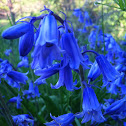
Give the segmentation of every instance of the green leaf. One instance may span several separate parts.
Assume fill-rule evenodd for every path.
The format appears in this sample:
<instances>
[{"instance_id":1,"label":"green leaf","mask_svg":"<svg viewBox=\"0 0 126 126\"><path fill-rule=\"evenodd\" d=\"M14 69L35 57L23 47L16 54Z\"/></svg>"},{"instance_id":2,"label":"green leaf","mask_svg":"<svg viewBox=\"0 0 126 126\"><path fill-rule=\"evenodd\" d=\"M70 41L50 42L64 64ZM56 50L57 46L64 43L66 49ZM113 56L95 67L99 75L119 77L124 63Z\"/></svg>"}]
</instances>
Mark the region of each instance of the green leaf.
<instances>
[{"instance_id":1,"label":"green leaf","mask_svg":"<svg viewBox=\"0 0 126 126\"><path fill-rule=\"evenodd\" d=\"M57 101L59 100L57 100L58 98L56 96L50 97L46 95L42 97L44 99L46 106L46 107L50 114L51 113L53 115L58 116L59 113L60 115L59 106L58 108L59 105Z\"/></svg>"},{"instance_id":2,"label":"green leaf","mask_svg":"<svg viewBox=\"0 0 126 126\"><path fill-rule=\"evenodd\" d=\"M122 10L124 9L123 1L121 0L119 0L119 5Z\"/></svg>"}]
</instances>

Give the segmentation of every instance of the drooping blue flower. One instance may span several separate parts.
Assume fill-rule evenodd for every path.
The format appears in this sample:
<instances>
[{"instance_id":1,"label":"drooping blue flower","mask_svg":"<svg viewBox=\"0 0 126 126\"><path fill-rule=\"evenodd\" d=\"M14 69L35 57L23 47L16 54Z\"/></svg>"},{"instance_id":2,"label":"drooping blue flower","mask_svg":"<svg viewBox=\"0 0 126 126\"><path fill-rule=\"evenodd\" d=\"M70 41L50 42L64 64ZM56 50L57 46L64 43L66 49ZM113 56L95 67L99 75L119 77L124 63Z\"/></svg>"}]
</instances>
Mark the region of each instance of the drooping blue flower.
<instances>
[{"instance_id":1,"label":"drooping blue flower","mask_svg":"<svg viewBox=\"0 0 126 126\"><path fill-rule=\"evenodd\" d=\"M89 87L86 87L83 92L83 103L82 105L83 111L79 113L77 113L74 115L78 118L83 118L81 123L85 123L91 120L94 121L98 122L102 122L106 120L105 119L102 114L100 105L97 98L95 93L93 89Z\"/></svg>"},{"instance_id":2,"label":"drooping blue flower","mask_svg":"<svg viewBox=\"0 0 126 126\"><path fill-rule=\"evenodd\" d=\"M96 61L95 61L91 67L91 69L89 71L88 75L88 79L90 79L90 81L94 81L99 75L100 77L101 72L98 65Z\"/></svg>"},{"instance_id":3,"label":"drooping blue flower","mask_svg":"<svg viewBox=\"0 0 126 126\"><path fill-rule=\"evenodd\" d=\"M41 23L40 32L36 42L36 47L38 44L42 46L43 45L47 43L45 42L55 44L57 45L58 43L58 28L57 23L55 17L51 14L54 12L50 12L47 16L45 16Z\"/></svg>"},{"instance_id":4,"label":"drooping blue flower","mask_svg":"<svg viewBox=\"0 0 126 126\"><path fill-rule=\"evenodd\" d=\"M14 120L15 125L22 126L26 126L30 125L34 126L34 121L33 117L32 117L27 114L20 114L22 115L18 115L12 116L13 122Z\"/></svg>"},{"instance_id":5,"label":"drooping blue flower","mask_svg":"<svg viewBox=\"0 0 126 126\"><path fill-rule=\"evenodd\" d=\"M120 93L119 92L119 88L123 86L121 80L122 82L122 79L124 75L122 72L119 77L115 80L107 83L107 86L105 81L104 85L103 83L103 87L107 87L105 88L107 89L109 93L114 94ZM104 81L103 80L103 82L104 82Z\"/></svg>"},{"instance_id":6,"label":"drooping blue flower","mask_svg":"<svg viewBox=\"0 0 126 126\"><path fill-rule=\"evenodd\" d=\"M15 71L11 70L13 71L8 72L5 76L5 80L7 80L9 85L14 86L12 87L20 88L20 84L19 83L27 84L26 83L26 82L28 79L29 78L25 75L28 73L23 73Z\"/></svg>"},{"instance_id":7,"label":"drooping blue flower","mask_svg":"<svg viewBox=\"0 0 126 126\"><path fill-rule=\"evenodd\" d=\"M23 93L23 95L27 95L27 99L32 98L30 97L34 98L34 87L32 82L30 82L29 85L29 89L28 90L24 90Z\"/></svg>"},{"instance_id":8,"label":"drooping blue flower","mask_svg":"<svg viewBox=\"0 0 126 126\"><path fill-rule=\"evenodd\" d=\"M22 36L20 37L19 42L19 50L20 56L24 56L23 57L27 55L31 50L33 46L34 38L34 28L32 23L30 23L30 26L29 31Z\"/></svg>"},{"instance_id":9,"label":"drooping blue flower","mask_svg":"<svg viewBox=\"0 0 126 126\"><path fill-rule=\"evenodd\" d=\"M27 99L34 98L37 96L37 97L41 97L40 96L39 90L37 84L34 88L33 82L30 82L29 85L29 89L28 90L24 90L23 93L23 95L27 95Z\"/></svg>"},{"instance_id":10,"label":"drooping blue flower","mask_svg":"<svg viewBox=\"0 0 126 126\"><path fill-rule=\"evenodd\" d=\"M3 30L2 37L5 39L16 39L20 37L29 31L30 27L30 23L26 22L23 22L23 23L15 25L10 27L4 31Z\"/></svg>"},{"instance_id":11,"label":"drooping blue flower","mask_svg":"<svg viewBox=\"0 0 126 126\"><path fill-rule=\"evenodd\" d=\"M62 53L64 53L64 51L60 49L57 45L53 44L48 44L46 43L45 45L41 46L40 45L36 46L34 50L33 57L32 66L31 64L32 69L34 69L38 67L42 68L42 69L49 66L53 66L52 65L53 60L60 60L62 59L61 54Z\"/></svg>"},{"instance_id":12,"label":"drooping blue flower","mask_svg":"<svg viewBox=\"0 0 126 126\"><path fill-rule=\"evenodd\" d=\"M86 27L88 27L92 25L92 21L87 11L85 11L84 14L85 26Z\"/></svg>"},{"instance_id":13,"label":"drooping blue flower","mask_svg":"<svg viewBox=\"0 0 126 126\"><path fill-rule=\"evenodd\" d=\"M72 124L71 124L74 120L75 118L73 113L68 113L57 117L55 117L50 114L51 118L53 119L53 121L45 123L43 123L47 126L72 126Z\"/></svg>"},{"instance_id":14,"label":"drooping blue flower","mask_svg":"<svg viewBox=\"0 0 126 126\"><path fill-rule=\"evenodd\" d=\"M21 107L21 102L22 100L20 95L16 96L18 97L14 97L8 100L10 101L7 102L12 103L17 103L17 109L20 109Z\"/></svg>"},{"instance_id":15,"label":"drooping blue flower","mask_svg":"<svg viewBox=\"0 0 126 126\"><path fill-rule=\"evenodd\" d=\"M40 79L39 79L35 81L39 81L41 79L45 79L57 73L58 71L59 73L60 64L56 64L51 67L42 69L37 69L33 72L38 76L41 76Z\"/></svg>"},{"instance_id":16,"label":"drooping blue flower","mask_svg":"<svg viewBox=\"0 0 126 126\"><path fill-rule=\"evenodd\" d=\"M84 23L84 17L82 12L81 13L80 11L78 20L80 23Z\"/></svg>"},{"instance_id":17,"label":"drooping blue flower","mask_svg":"<svg viewBox=\"0 0 126 126\"><path fill-rule=\"evenodd\" d=\"M56 20L54 16L51 14L54 12L50 12L47 16L45 16L41 23L41 25L39 35L37 39L35 44L35 48L33 53L33 57L32 68L34 69L39 66L39 67L43 69L44 68L52 65L53 60L60 60L62 59L61 54L65 52L64 51L60 49L58 45L59 37L58 29Z\"/></svg>"},{"instance_id":18,"label":"drooping blue flower","mask_svg":"<svg viewBox=\"0 0 126 126\"><path fill-rule=\"evenodd\" d=\"M53 89L57 89L61 87L61 86L65 86L67 90L72 91L74 91L72 90L77 88L75 87L74 86L72 72L72 70L69 65L70 64L67 65L63 68L59 70L59 79L57 83L55 84L57 85L52 85L51 83L51 88Z\"/></svg>"},{"instance_id":19,"label":"drooping blue flower","mask_svg":"<svg viewBox=\"0 0 126 126\"><path fill-rule=\"evenodd\" d=\"M86 33L87 31L86 27L84 25L83 29L78 29L78 31L80 31L82 33Z\"/></svg>"},{"instance_id":20,"label":"drooping blue flower","mask_svg":"<svg viewBox=\"0 0 126 126\"><path fill-rule=\"evenodd\" d=\"M84 63L84 59L79 49L79 47L73 34L71 33L65 33L62 35L61 42L61 43L63 50L67 51L66 52L67 57L68 56L70 61L69 62L70 68L74 69L78 69L81 63L84 67L86 67L87 68L85 64Z\"/></svg>"},{"instance_id":21,"label":"drooping blue flower","mask_svg":"<svg viewBox=\"0 0 126 126\"><path fill-rule=\"evenodd\" d=\"M120 74L108 61L105 56L101 54L101 55L96 56L96 60L101 71L101 72L103 75L105 81L113 81L117 79L120 75Z\"/></svg>"},{"instance_id":22,"label":"drooping blue flower","mask_svg":"<svg viewBox=\"0 0 126 126\"><path fill-rule=\"evenodd\" d=\"M7 60L3 60L0 64L0 72L1 76L3 74L5 74L12 70L12 66L11 65Z\"/></svg>"},{"instance_id":23,"label":"drooping blue flower","mask_svg":"<svg viewBox=\"0 0 126 126\"><path fill-rule=\"evenodd\" d=\"M12 51L11 49L6 49L5 53L4 51L5 55L9 56Z\"/></svg>"},{"instance_id":24,"label":"drooping blue flower","mask_svg":"<svg viewBox=\"0 0 126 126\"><path fill-rule=\"evenodd\" d=\"M93 29L88 37L88 40L90 44L90 48L91 48L95 49L96 41L96 33Z\"/></svg>"},{"instance_id":25,"label":"drooping blue flower","mask_svg":"<svg viewBox=\"0 0 126 126\"><path fill-rule=\"evenodd\" d=\"M20 58L23 60L19 62L17 66L18 67L29 67L29 64L28 59L29 58L25 57Z\"/></svg>"},{"instance_id":26,"label":"drooping blue flower","mask_svg":"<svg viewBox=\"0 0 126 126\"><path fill-rule=\"evenodd\" d=\"M73 10L73 15L76 15L74 16L79 17L80 13L81 13L81 9L79 8Z\"/></svg>"},{"instance_id":27,"label":"drooping blue flower","mask_svg":"<svg viewBox=\"0 0 126 126\"><path fill-rule=\"evenodd\" d=\"M2 62L4 60L0 58L0 62Z\"/></svg>"},{"instance_id":28,"label":"drooping blue flower","mask_svg":"<svg viewBox=\"0 0 126 126\"><path fill-rule=\"evenodd\" d=\"M115 114L119 114L124 111L126 111L126 97L125 97L121 99L116 101L109 106L105 109L105 114L114 115Z\"/></svg>"},{"instance_id":29,"label":"drooping blue flower","mask_svg":"<svg viewBox=\"0 0 126 126\"><path fill-rule=\"evenodd\" d=\"M41 77L37 79L34 83L37 85L46 84L46 82L47 84L46 79L41 79Z\"/></svg>"},{"instance_id":30,"label":"drooping blue flower","mask_svg":"<svg viewBox=\"0 0 126 126\"><path fill-rule=\"evenodd\" d=\"M34 94L35 92L34 97L40 97L41 93L39 93L39 89L37 85L34 87Z\"/></svg>"}]
</instances>

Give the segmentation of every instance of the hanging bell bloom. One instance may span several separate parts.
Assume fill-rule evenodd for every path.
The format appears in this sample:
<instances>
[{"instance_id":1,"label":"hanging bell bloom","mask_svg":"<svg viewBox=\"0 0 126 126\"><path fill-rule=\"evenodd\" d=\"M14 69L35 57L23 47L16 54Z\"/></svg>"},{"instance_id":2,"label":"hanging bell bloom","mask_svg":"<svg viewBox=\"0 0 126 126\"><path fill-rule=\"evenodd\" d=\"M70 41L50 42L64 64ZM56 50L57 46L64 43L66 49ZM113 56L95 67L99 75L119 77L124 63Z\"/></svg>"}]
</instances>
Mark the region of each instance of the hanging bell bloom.
<instances>
[{"instance_id":1,"label":"hanging bell bloom","mask_svg":"<svg viewBox=\"0 0 126 126\"><path fill-rule=\"evenodd\" d=\"M18 97L13 97L10 99L9 99L8 103L17 103L17 109L20 109L21 107L21 102L22 100L20 95L16 96Z\"/></svg>"},{"instance_id":2,"label":"hanging bell bloom","mask_svg":"<svg viewBox=\"0 0 126 126\"><path fill-rule=\"evenodd\" d=\"M34 69L39 66L39 67L43 69L44 68L48 66L52 66L53 59L54 60L62 60L61 54L65 52L65 51L60 49L57 45L48 43L44 44L46 45L40 46L39 45L35 47L33 54L33 60L31 65L32 69Z\"/></svg>"},{"instance_id":3,"label":"hanging bell bloom","mask_svg":"<svg viewBox=\"0 0 126 126\"><path fill-rule=\"evenodd\" d=\"M119 77L120 75L120 74L108 61L104 55L98 55L97 57L96 55L96 60L101 71L106 82L107 81L113 81Z\"/></svg>"},{"instance_id":4,"label":"hanging bell bloom","mask_svg":"<svg viewBox=\"0 0 126 126\"><path fill-rule=\"evenodd\" d=\"M48 78L53 75L57 73L58 71L59 73L60 64L56 64L52 66L53 67L41 69L37 69L33 72L35 72L35 75L40 76L42 76L35 81L37 84L37 81L41 81L40 80Z\"/></svg>"},{"instance_id":5,"label":"hanging bell bloom","mask_svg":"<svg viewBox=\"0 0 126 126\"><path fill-rule=\"evenodd\" d=\"M57 117L55 117L50 114L50 116L53 120L53 121L45 123L43 123L47 126L72 126L72 124L71 124L74 120L75 118L73 113L68 113Z\"/></svg>"},{"instance_id":6,"label":"hanging bell bloom","mask_svg":"<svg viewBox=\"0 0 126 126\"><path fill-rule=\"evenodd\" d=\"M100 105L97 98L95 93L93 89L89 87L86 87L83 92L83 102L82 106L83 110L82 112L78 113L75 114L75 117L79 118L83 118L81 123L85 123L91 120L94 121L98 122L102 122L106 120L105 119L102 114Z\"/></svg>"},{"instance_id":7,"label":"hanging bell bloom","mask_svg":"<svg viewBox=\"0 0 126 126\"><path fill-rule=\"evenodd\" d=\"M69 64L63 68L59 70L59 79L57 83L55 84L57 85L52 85L51 83L51 88L53 89L57 89L61 87L61 86L65 86L67 90L72 91L74 90L72 89L76 89L78 88L74 87L75 84L73 82L72 70L69 65Z\"/></svg>"},{"instance_id":8,"label":"hanging bell bloom","mask_svg":"<svg viewBox=\"0 0 126 126\"><path fill-rule=\"evenodd\" d=\"M20 37L29 31L30 27L30 23L28 22L23 22L23 23L15 25L10 27L4 31L3 30L2 37L5 39L16 39Z\"/></svg>"},{"instance_id":9,"label":"hanging bell bloom","mask_svg":"<svg viewBox=\"0 0 126 126\"><path fill-rule=\"evenodd\" d=\"M25 75L28 73L23 73L15 71L11 71L13 70L10 71L6 74L4 78L6 79L4 80L7 80L9 85L10 85L16 88L20 88L20 84L19 83L27 84L26 83L26 82L28 79L29 78Z\"/></svg>"},{"instance_id":10,"label":"hanging bell bloom","mask_svg":"<svg viewBox=\"0 0 126 126\"><path fill-rule=\"evenodd\" d=\"M61 50L58 46L59 35L58 30L57 23L55 17L51 14L54 12L50 12L47 16L45 16L43 20L40 23L41 28L40 26L40 28L39 35L37 39L35 44L35 48L33 53L33 57L32 68L34 69L39 66L39 67L43 69L44 68L48 66L51 66L54 59L55 60L62 60L61 54L65 52L66 51Z\"/></svg>"},{"instance_id":11,"label":"hanging bell bloom","mask_svg":"<svg viewBox=\"0 0 126 126\"><path fill-rule=\"evenodd\" d=\"M105 114L111 114L109 115L119 114L124 111L126 111L126 97L125 97L121 99L116 101L109 106L105 109Z\"/></svg>"},{"instance_id":12,"label":"hanging bell bloom","mask_svg":"<svg viewBox=\"0 0 126 126\"><path fill-rule=\"evenodd\" d=\"M19 44L19 50L20 56L24 56L23 57L27 55L31 50L33 46L34 38L34 28L32 24L30 24L30 28L28 32L22 36L20 37Z\"/></svg>"},{"instance_id":13,"label":"hanging bell bloom","mask_svg":"<svg viewBox=\"0 0 126 126\"><path fill-rule=\"evenodd\" d=\"M32 117L27 114L20 114L22 115L18 115L12 116L13 122L14 120L15 125L22 126L26 126L30 125L34 126L34 121L33 117Z\"/></svg>"},{"instance_id":14,"label":"hanging bell bloom","mask_svg":"<svg viewBox=\"0 0 126 126\"><path fill-rule=\"evenodd\" d=\"M96 61L95 61L91 67L91 68L88 74L88 79L90 79L90 81L94 81L99 75L100 77L101 72L98 65Z\"/></svg>"},{"instance_id":15,"label":"hanging bell bloom","mask_svg":"<svg viewBox=\"0 0 126 126\"><path fill-rule=\"evenodd\" d=\"M85 64L84 65L84 60L82 55L79 49L79 47L73 34L71 33L65 33L64 35L63 33L61 40L61 44L64 51L65 49L67 56L68 54L68 56L70 60L69 65L70 63L70 68L74 69L78 69L81 63L85 68L87 68Z\"/></svg>"},{"instance_id":16,"label":"hanging bell bloom","mask_svg":"<svg viewBox=\"0 0 126 126\"><path fill-rule=\"evenodd\" d=\"M21 57L22 61L19 62L17 66L18 67L29 67L28 57Z\"/></svg>"},{"instance_id":17,"label":"hanging bell bloom","mask_svg":"<svg viewBox=\"0 0 126 126\"><path fill-rule=\"evenodd\" d=\"M43 45L47 42L48 43L52 43L57 45L58 43L58 28L57 23L55 17L51 14L54 12L50 12L47 16L43 17L45 18L40 22L41 24L40 30L38 38L36 42L36 45L38 45L38 44L42 46Z\"/></svg>"}]
</instances>

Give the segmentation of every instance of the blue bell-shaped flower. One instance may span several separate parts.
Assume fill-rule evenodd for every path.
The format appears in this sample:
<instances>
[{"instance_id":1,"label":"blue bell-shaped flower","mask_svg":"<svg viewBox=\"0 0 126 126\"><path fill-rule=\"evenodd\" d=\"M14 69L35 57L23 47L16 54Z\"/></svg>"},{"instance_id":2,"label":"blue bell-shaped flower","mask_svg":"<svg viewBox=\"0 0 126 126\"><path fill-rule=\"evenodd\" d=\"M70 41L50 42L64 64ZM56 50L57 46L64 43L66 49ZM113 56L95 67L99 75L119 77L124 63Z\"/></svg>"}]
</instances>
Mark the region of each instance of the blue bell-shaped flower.
<instances>
[{"instance_id":1,"label":"blue bell-shaped flower","mask_svg":"<svg viewBox=\"0 0 126 126\"><path fill-rule=\"evenodd\" d=\"M19 50L20 56L24 56L23 57L27 55L31 50L33 46L34 38L34 28L32 24L30 24L30 28L28 32L22 36L20 37L19 44Z\"/></svg>"},{"instance_id":2,"label":"blue bell-shaped flower","mask_svg":"<svg viewBox=\"0 0 126 126\"><path fill-rule=\"evenodd\" d=\"M88 79L91 79L89 80L94 81L101 73L101 72L98 65L96 61L95 61L91 67L91 68L88 74Z\"/></svg>"},{"instance_id":3,"label":"blue bell-shaped flower","mask_svg":"<svg viewBox=\"0 0 126 126\"><path fill-rule=\"evenodd\" d=\"M50 12L47 16L45 16L43 20L41 22L40 32L38 38L36 42L36 45L38 45L38 44L42 46L43 45L47 42L48 43L52 43L57 45L58 43L58 28L57 23L55 17L51 14L54 12Z\"/></svg>"},{"instance_id":4,"label":"blue bell-shaped flower","mask_svg":"<svg viewBox=\"0 0 126 126\"><path fill-rule=\"evenodd\" d=\"M30 23L28 22L23 22L23 23L15 25L10 27L4 31L3 30L2 37L5 39L16 39L20 37L29 31L30 27Z\"/></svg>"},{"instance_id":5,"label":"blue bell-shaped flower","mask_svg":"<svg viewBox=\"0 0 126 126\"><path fill-rule=\"evenodd\" d=\"M96 55L96 60L101 71L106 82L107 81L113 81L119 77L120 75L120 74L108 61L104 55L98 55L97 57Z\"/></svg>"},{"instance_id":6,"label":"blue bell-shaped flower","mask_svg":"<svg viewBox=\"0 0 126 126\"><path fill-rule=\"evenodd\" d=\"M53 120L53 121L45 123L43 123L47 126L60 126L58 125L65 126L73 126L71 124L74 120L75 118L73 113L68 113L57 117L55 117L50 114L50 116Z\"/></svg>"},{"instance_id":7,"label":"blue bell-shaped flower","mask_svg":"<svg viewBox=\"0 0 126 126\"><path fill-rule=\"evenodd\" d=\"M74 115L78 118L82 118L83 116L82 123L85 123L89 121L90 120L98 122L103 122L105 119L102 114L100 105L97 98L95 93L93 89L89 87L86 87L83 92L83 103L82 105L83 111L79 113L78 113Z\"/></svg>"},{"instance_id":8,"label":"blue bell-shaped flower","mask_svg":"<svg viewBox=\"0 0 126 126\"><path fill-rule=\"evenodd\" d=\"M105 109L105 114L110 114L111 115L118 114L124 111L126 111L126 97L125 97L121 99L116 101L109 106Z\"/></svg>"},{"instance_id":9,"label":"blue bell-shaped flower","mask_svg":"<svg viewBox=\"0 0 126 126\"><path fill-rule=\"evenodd\" d=\"M78 69L80 64L80 63L85 67L87 66L83 63L84 59L79 49L79 47L77 43L73 34L71 33L66 33L62 35L61 41L61 45L63 49L64 50L65 50L68 57L69 57L70 61L69 63L71 68L74 69Z\"/></svg>"},{"instance_id":10,"label":"blue bell-shaped flower","mask_svg":"<svg viewBox=\"0 0 126 126\"><path fill-rule=\"evenodd\" d=\"M63 68L59 71L59 79L57 83L55 84L57 85L52 85L51 83L51 88L53 89L57 89L61 87L61 86L65 86L67 90L72 91L73 91L74 87L75 89L73 81L72 70L69 65L69 64Z\"/></svg>"},{"instance_id":11,"label":"blue bell-shaped flower","mask_svg":"<svg viewBox=\"0 0 126 126\"><path fill-rule=\"evenodd\" d=\"M26 126L30 125L34 126L34 121L33 117L32 117L27 114L20 114L22 115L18 115L12 116L13 122L14 120L15 125L22 126Z\"/></svg>"}]
</instances>

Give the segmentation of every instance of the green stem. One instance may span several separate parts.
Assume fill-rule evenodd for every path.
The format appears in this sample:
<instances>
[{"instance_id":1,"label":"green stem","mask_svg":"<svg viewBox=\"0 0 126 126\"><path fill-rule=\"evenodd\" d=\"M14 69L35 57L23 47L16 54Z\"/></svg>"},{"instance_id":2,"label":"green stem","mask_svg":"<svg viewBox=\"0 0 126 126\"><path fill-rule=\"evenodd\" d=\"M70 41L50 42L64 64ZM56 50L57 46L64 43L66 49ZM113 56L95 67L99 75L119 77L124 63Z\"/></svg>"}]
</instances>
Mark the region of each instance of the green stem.
<instances>
[{"instance_id":1,"label":"green stem","mask_svg":"<svg viewBox=\"0 0 126 126\"><path fill-rule=\"evenodd\" d=\"M106 4L95 2L95 4L105 5L106 6L118 9L122 10L121 9L121 8L113 6Z\"/></svg>"},{"instance_id":2,"label":"green stem","mask_svg":"<svg viewBox=\"0 0 126 126\"><path fill-rule=\"evenodd\" d=\"M82 82L84 81L84 73L82 65L80 65L79 70L81 83L81 98L80 111L82 110L82 106L83 98L83 94L84 86Z\"/></svg>"}]
</instances>

